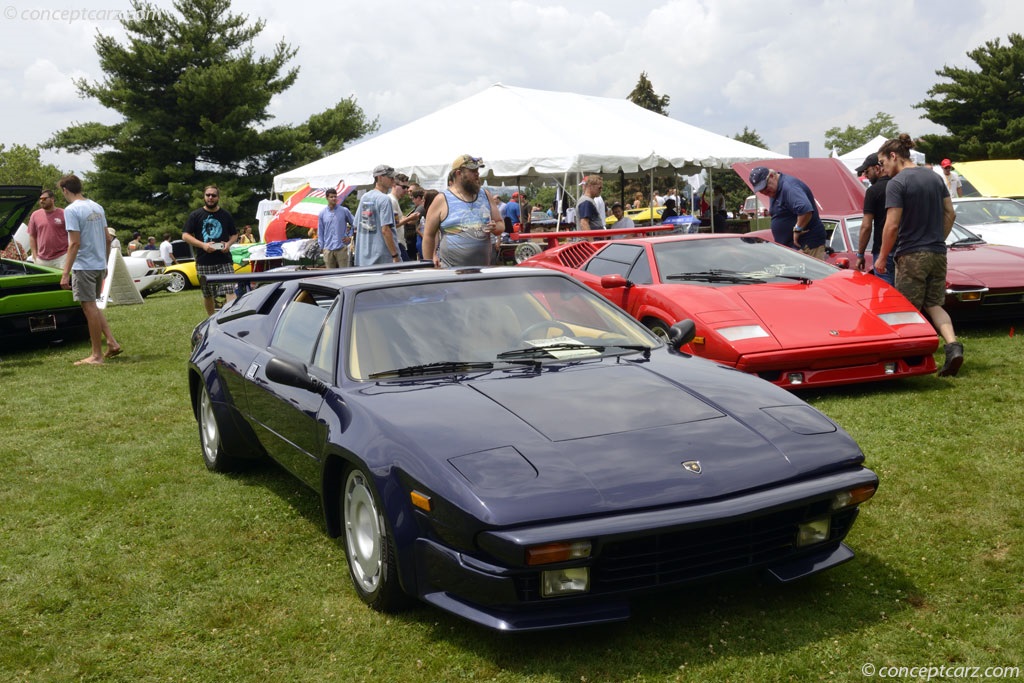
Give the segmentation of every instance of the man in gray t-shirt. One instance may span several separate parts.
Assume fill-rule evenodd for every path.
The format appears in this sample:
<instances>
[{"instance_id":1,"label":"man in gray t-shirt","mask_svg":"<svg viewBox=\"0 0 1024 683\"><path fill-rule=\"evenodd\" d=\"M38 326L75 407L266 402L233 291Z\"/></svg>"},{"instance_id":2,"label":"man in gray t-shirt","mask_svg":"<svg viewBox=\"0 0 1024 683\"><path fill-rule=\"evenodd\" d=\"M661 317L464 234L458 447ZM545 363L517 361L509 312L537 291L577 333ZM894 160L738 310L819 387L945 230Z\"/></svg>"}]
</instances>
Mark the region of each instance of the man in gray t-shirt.
<instances>
[{"instance_id":1,"label":"man in gray t-shirt","mask_svg":"<svg viewBox=\"0 0 1024 683\"><path fill-rule=\"evenodd\" d=\"M386 165L379 165L374 169L375 187L364 194L360 201L355 215L356 225L356 239L355 254L356 266L363 266L399 262L401 258L394 231L395 219L392 203L388 193L394 183L395 169Z\"/></svg>"}]
</instances>

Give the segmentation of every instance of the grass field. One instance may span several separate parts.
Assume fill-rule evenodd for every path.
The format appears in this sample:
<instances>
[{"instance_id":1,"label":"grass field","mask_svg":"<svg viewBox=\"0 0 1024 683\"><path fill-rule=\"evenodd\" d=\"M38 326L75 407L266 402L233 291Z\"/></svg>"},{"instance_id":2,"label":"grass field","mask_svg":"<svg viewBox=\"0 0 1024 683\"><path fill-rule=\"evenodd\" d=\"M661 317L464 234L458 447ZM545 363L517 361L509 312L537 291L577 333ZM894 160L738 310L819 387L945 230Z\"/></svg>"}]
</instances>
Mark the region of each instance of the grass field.
<instances>
[{"instance_id":1,"label":"grass field","mask_svg":"<svg viewBox=\"0 0 1024 683\"><path fill-rule=\"evenodd\" d=\"M190 332L204 314L197 291L151 296L143 306L113 307L107 315L126 352L103 367L72 367L87 351L86 343L0 354L0 427L0 681L563 681L862 681L882 667L1013 667L1024 669L1024 401L1024 340L1005 324L961 328L967 361L954 381L930 377L814 393L804 396L855 436L882 482L878 495L865 506L847 542L858 552L855 561L784 588L744 577L636 601L632 620L620 624L521 636L491 633L425 606L392 617L365 609L349 584L342 545L325 536L316 495L270 464L236 476L211 475L203 465L184 380ZM887 670L891 679L924 680L927 674L899 676Z\"/></svg>"}]
</instances>

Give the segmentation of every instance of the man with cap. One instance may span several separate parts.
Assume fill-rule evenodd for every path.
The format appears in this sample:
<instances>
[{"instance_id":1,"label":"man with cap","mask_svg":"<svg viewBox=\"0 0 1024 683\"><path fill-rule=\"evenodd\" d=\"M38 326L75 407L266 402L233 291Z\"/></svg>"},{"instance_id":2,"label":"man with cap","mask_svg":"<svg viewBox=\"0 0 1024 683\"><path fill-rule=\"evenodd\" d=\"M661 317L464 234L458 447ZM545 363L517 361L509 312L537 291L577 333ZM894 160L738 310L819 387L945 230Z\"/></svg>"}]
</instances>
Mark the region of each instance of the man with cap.
<instances>
[{"instance_id":1,"label":"man with cap","mask_svg":"<svg viewBox=\"0 0 1024 683\"><path fill-rule=\"evenodd\" d=\"M870 241L873 258L877 258L882 244L882 238L886 217L886 188L890 179L879 163L878 155L874 153L868 155L863 163L856 170L857 175L866 177L872 185L866 190L863 208L863 217L858 242L856 268L862 272L865 267L865 253ZM875 275L891 285L894 284L895 263L890 253L888 266L883 273L875 271Z\"/></svg>"},{"instance_id":2,"label":"man with cap","mask_svg":"<svg viewBox=\"0 0 1024 683\"><path fill-rule=\"evenodd\" d=\"M962 182L958 174L952 170L952 164L950 159L946 158L941 161L943 179L951 198L957 198L962 197L963 192L962 187Z\"/></svg>"},{"instance_id":3,"label":"man with cap","mask_svg":"<svg viewBox=\"0 0 1024 683\"><path fill-rule=\"evenodd\" d=\"M827 238L824 226L820 219L816 202L810 189L806 184L797 178L759 165L752 169L749 175L749 181L753 190L764 194L771 198L769 213L771 217L771 231L776 242L801 251L815 258L825 260L825 245Z\"/></svg>"},{"instance_id":4,"label":"man with cap","mask_svg":"<svg viewBox=\"0 0 1024 683\"><path fill-rule=\"evenodd\" d=\"M509 202L505 204L500 213L503 218L506 232L512 232L516 223L521 223L521 194L518 192L514 192Z\"/></svg>"},{"instance_id":5,"label":"man with cap","mask_svg":"<svg viewBox=\"0 0 1024 683\"><path fill-rule=\"evenodd\" d=\"M504 224L490 193L481 187L479 169L484 167L482 159L463 154L454 160L448 179L448 187L434 199L427 212L423 244L423 258L434 261L438 267L451 268L467 266L483 266L491 263L494 252L491 240L504 232Z\"/></svg>"},{"instance_id":6,"label":"man with cap","mask_svg":"<svg viewBox=\"0 0 1024 683\"><path fill-rule=\"evenodd\" d=\"M365 193L359 202L356 213L357 230L355 252L355 265L360 266L401 262L401 256L396 237L393 205L388 193L394 183L395 169L387 165L377 165L373 171L375 185L373 189Z\"/></svg>"}]
</instances>

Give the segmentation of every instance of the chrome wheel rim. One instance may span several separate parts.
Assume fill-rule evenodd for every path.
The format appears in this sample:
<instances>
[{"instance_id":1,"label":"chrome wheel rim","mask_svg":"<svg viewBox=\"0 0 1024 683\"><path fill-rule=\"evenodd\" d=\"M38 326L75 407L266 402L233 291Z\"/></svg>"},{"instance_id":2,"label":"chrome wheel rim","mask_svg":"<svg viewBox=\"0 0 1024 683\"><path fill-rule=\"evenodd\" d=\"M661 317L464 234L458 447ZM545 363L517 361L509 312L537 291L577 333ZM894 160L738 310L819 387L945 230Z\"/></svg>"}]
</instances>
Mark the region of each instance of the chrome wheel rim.
<instances>
[{"instance_id":1,"label":"chrome wheel rim","mask_svg":"<svg viewBox=\"0 0 1024 683\"><path fill-rule=\"evenodd\" d=\"M168 291L175 293L183 291L186 285L184 275L179 272L172 272L170 275L171 280L167 287Z\"/></svg>"},{"instance_id":2,"label":"chrome wheel rim","mask_svg":"<svg viewBox=\"0 0 1024 683\"><path fill-rule=\"evenodd\" d=\"M346 482L344 496L344 513L347 555L353 578L365 593L373 593L381 581L382 559L381 545L383 541L380 519L367 481L363 473L357 470L350 472Z\"/></svg>"},{"instance_id":3,"label":"chrome wheel rim","mask_svg":"<svg viewBox=\"0 0 1024 683\"><path fill-rule=\"evenodd\" d=\"M210 463L215 463L220 446L220 436L213 410L213 406L208 391L204 388L201 396L199 413L200 419L200 431L204 458Z\"/></svg>"}]
</instances>

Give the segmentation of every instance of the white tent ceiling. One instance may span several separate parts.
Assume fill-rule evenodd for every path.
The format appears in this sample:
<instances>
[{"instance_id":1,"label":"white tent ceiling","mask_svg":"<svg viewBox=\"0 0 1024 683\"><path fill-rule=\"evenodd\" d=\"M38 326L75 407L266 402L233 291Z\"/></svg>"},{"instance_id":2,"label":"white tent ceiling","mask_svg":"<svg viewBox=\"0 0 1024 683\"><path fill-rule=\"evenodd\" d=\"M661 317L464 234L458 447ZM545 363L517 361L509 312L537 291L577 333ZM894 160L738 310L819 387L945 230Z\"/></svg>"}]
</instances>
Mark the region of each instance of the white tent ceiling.
<instances>
[{"instance_id":1,"label":"white tent ceiling","mask_svg":"<svg viewBox=\"0 0 1024 683\"><path fill-rule=\"evenodd\" d=\"M625 100L521 88L495 84L482 92L395 129L274 178L275 192L290 192L308 183L315 187L335 186L342 179L348 185L371 185L373 167L384 163L428 186L442 186L454 158L464 153L484 158L484 179L558 177L571 173L633 173L667 168L686 174L701 168L729 168L733 162L786 157L652 112Z\"/></svg>"}]
</instances>

